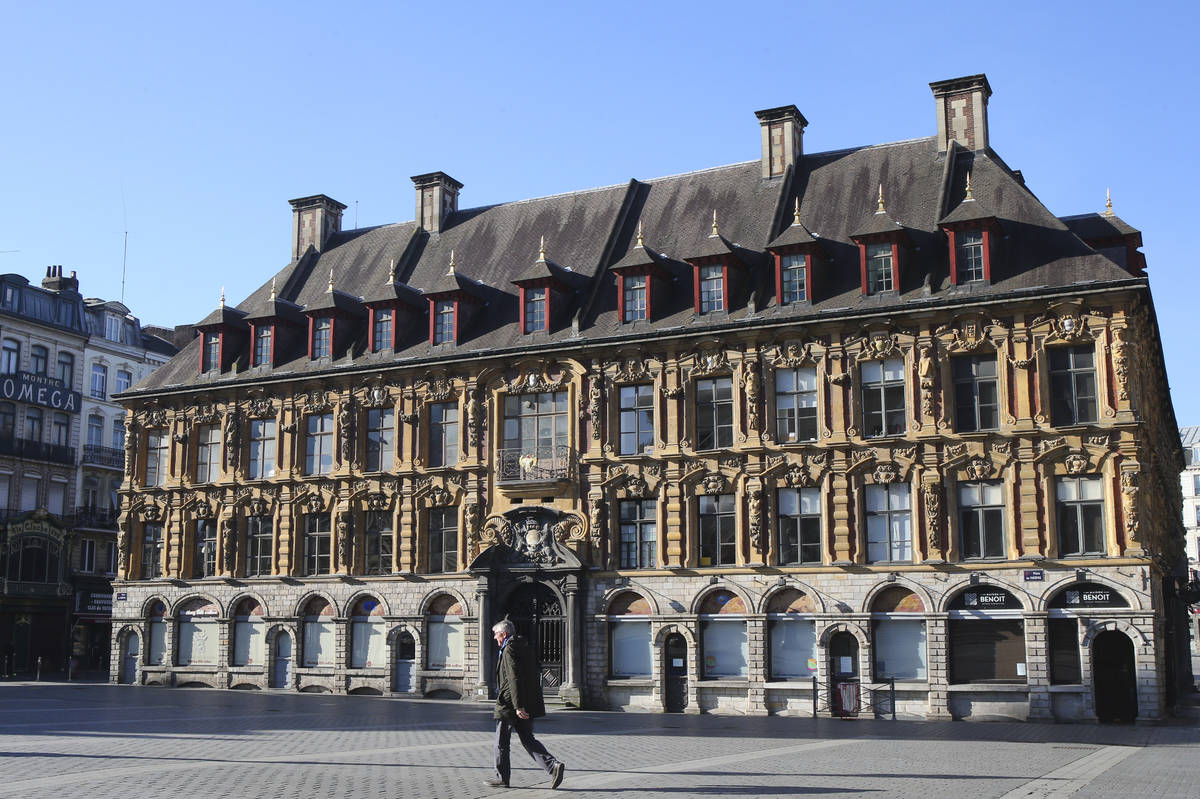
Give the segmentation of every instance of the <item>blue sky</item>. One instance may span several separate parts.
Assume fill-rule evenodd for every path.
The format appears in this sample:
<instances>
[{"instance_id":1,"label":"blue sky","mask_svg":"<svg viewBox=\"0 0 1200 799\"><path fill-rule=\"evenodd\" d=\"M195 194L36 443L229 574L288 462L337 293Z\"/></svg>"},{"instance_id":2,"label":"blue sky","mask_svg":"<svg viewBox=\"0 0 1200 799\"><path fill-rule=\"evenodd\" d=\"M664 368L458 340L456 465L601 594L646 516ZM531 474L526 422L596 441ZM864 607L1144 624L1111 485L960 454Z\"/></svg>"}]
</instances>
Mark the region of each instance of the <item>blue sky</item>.
<instances>
[{"instance_id":1,"label":"blue sky","mask_svg":"<svg viewBox=\"0 0 1200 799\"><path fill-rule=\"evenodd\" d=\"M235 303L287 262L291 198L323 192L347 204L346 228L412 219L412 175L442 169L464 183L463 207L546 195L744 161L758 157L756 109L795 103L809 120L804 147L811 152L925 136L936 132L929 82L986 71L994 91L989 108L992 145L1056 214L1101 211L1110 186L1116 213L1143 232L1179 423L1200 425L1200 372L1191 362L1200 272L1190 262L1184 235L1195 225L1200 173L1191 140L1200 126L1193 34L1200 14L1194 4L1052 3L946 4L773 2L549 4L315 3L10 3L4 3L5 46L0 51L0 80L7 110L0 129L0 268L38 280L48 263L79 271L84 295L120 298L124 234L128 231L126 302L143 321L169 325L198 320L215 306L222 285Z\"/></svg>"}]
</instances>

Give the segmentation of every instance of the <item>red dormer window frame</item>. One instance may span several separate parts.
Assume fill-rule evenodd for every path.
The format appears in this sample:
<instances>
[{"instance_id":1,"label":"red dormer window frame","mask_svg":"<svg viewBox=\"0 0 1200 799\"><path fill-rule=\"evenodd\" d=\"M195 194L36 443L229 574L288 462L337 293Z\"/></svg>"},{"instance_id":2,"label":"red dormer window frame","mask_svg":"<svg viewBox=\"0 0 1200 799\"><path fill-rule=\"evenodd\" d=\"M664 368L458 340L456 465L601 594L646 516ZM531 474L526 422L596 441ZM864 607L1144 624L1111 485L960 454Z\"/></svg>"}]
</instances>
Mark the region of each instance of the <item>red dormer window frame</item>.
<instances>
[{"instance_id":1,"label":"red dormer window frame","mask_svg":"<svg viewBox=\"0 0 1200 799\"><path fill-rule=\"evenodd\" d=\"M950 280L952 285L957 285L961 283L958 272L956 234L960 232L981 231L982 235L983 264L984 268L984 282L990 284L992 280L991 239L993 231L992 226L988 220L978 220L980 221L962 222L944 226L942 230L946 233L948 240L950 272Z\"/></svg>"},{"instance_id":2,"label":"red dormer window frame","mask_svg":"<svg viewBox=\"0 0 1200 799\"><path fill-rule=\"evenodd\" d=\"M258 366L267 365L274 366L274 354L277 337L277 325L273 322L268 322L264 324L258 324L250 323L250 362L252 366ZM259 329L270 329L270 344L268 358L265 364L257 360L257 341Z\"/></svg>"},{"instance_id":3,"label":"red dormer window frame","mask_svg":"<svg viewBox=\"0 0 1200 799\"><path fill-rule=\"evenodd\" d=\"M199 367L202 374L213 371L223 371L224 361L224 331L219 328L211 329L201 329L201 342L199 362ZM209 335L217 335L217 355L216 364L206 369L207 339Z\"/></svg>"},{"instance_id":4,"label":"red dormer window frame","mask_svg":"<svg viewBox=\"0 0 1200 799\"><path fill-rule=\"evenodd\" d=\"M528 334L536 332L548 332L550 325L553 290L553 281L549 278L539 280L519 283L519 317L523 334ZM526 316L527 296L527 291L531 289L540 289L545 289L545 312L542 328L532 329L528 327Z\"/></svg>"},{"instance_id":5,"label":"red dormer window frame","mask_svg":"<svg viewBox=\"0 0 1200 799\"><path fill-rule=\"evenodd\" d=\"M457 344L459 337L460 307L460 299L455 296L437 296L428 298L430 310L429 327L429 344L434 345L449 343ZM435 337L438 312L438 304L442 302L450 302L453 307L453 316L452 337L449 342L437 342Z\"/></svg>"},{"instance_id":6,"label":"red dormer window frame","mask_svg":"<svg viewBox=\"0 0 1200 799\"><path fill-rule=\"evenodd\" d=\"M693 287L694 313L700 315L713 312L701 310L701 271L705 268L717 266L721 268L722 278L721 294L722 298L722 308L718 310L730 312L730 294L729 265L726 260L719 258L705 258L691 261L693 268Z\"/></svg>"},{"instance_id":7,"label":"red dormer window frame","mask_svg":"<svg viewBox=\"0 0 1200 799\"><path fill-rule=\"evenodd\" d=\"M860 255L860 282L861 294L865 296L869 295L867 250L869 245L886 243L891 245L892 267L892 290L899 293L901 268L900 261L900 237L890 234L881 235L863 237L856 240Z\"/></svg>"},{"instance_id":8,"label":"red dormer window frame","mask_svg":"<svg viewBox=\"0 0 1200 799\"><path fill-rule=\"evenodd\" d=\"M656 276L653 270L649 268L643 268L637 269L631 268L617 273L617 291L618 317L622 324L638 321L651 321L653 317L653 287ZM627 277L646 277L646 314L644 320L627 320L625 304L625 281Z\"/></svg>"},{"instance_id":9,"label":"red dormer window frame","mask_svg":"<svg viewBox=\"0 0 1200 799\"><path fill-rule=\"evenodd\" d=\"M311 361L317 357L332 357L334 349L337 315L332 313L327 314L310 314L308 318L308 357ZM319 319L329 319L330 324L329 333L329 356L316 356L314 353L314 337L316 330L316 321Z\"/></svg>"},{"instance_id":10,"label":"red dormer window frame","mask_svg":"<svg viewBox=\"0 0 1200 799\"><path fill-rule=\"evenodd\" d=\"M804 257L804 274L805 298L797 302L812 302L814 282L813 277L813 259L811 249L802 246L800 247L786 247L772 252L774 263L774 275L776 303L781 306L792 304L784 301L783 292L782 269L782 261L784 257L798 255Z\"/></svg>"},{"instance_id":11,"label":"red dormer window frame","mask_svg":"<svg viewBox=\"0 0 1200 799\"><path fill-rule=\"evenodd\" d=\"M368 352L376 352L385 349L395 350L399 313L399 303L383 303L381 304L368 306ZM381 310L390 310L392 314L391 325L391 339L382 347L376 347L375 334L376 313Z\"/></svg>"}]
</instances>

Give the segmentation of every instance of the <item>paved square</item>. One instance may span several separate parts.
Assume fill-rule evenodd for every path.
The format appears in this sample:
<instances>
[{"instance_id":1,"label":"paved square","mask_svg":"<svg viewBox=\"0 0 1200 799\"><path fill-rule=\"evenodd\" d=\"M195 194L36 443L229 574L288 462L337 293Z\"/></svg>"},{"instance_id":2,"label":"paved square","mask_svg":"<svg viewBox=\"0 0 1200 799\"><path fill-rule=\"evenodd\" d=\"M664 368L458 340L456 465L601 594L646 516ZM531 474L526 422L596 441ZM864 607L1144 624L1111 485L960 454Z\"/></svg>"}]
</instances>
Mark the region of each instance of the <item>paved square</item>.
<instances>
[{"instance_id":1,"label":"paved square","mask_svg":"<svg viewBox=\"0 0 1200 799\"><path fill-rule=\"evenodd\" d=\"M1200 734L1191 718L1156 727L764 718L558 711L537 723L537 734L568 767L563 785L554 793L514 739L513 782L521 791L487 788L492 727L490 706L457 702L366 697L81 685L10 683L0 687L0 797L110 799L221 797L359 797L608 796L714 796L965 797L1200 797Z\"/></svg>"}]
</instances>

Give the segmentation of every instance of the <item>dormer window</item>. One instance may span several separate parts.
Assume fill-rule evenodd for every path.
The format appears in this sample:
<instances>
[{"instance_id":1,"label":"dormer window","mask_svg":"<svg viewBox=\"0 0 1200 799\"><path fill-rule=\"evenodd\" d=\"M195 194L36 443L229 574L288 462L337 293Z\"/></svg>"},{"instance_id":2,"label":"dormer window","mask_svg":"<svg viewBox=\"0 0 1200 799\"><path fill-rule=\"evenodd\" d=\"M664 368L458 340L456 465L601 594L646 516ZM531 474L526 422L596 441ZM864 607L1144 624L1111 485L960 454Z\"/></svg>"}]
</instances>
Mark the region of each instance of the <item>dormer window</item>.
<instances>
[{"instance_id":1,"label":"dormer window","mask_svg":"<svg viewBox=\"0 0 1200 799\"><path fill-rule=\"evenodd\" d=\"M807 297L806 273L808 256L804 254L791 254L781 256L780 263L780 280L781 304L787 304L805 301Z\"/></svg>"},{"instance_id":2,"label":"dormer window","mask_svg":"<svg viewBox=\"0 0 1200 799\"><path fill-rule=\"evenodd\" d=\"M378 352L393 347L393 323L394 311L390 308L375 308L373 312L372 337L372 352Z\"/></svg>"},{"instance_id":3,"label":"dormer window","mask_svg":"<svg viewBox=\"0 0 1200 799\"><path fill-rule=\"evenodd\" d=\"M452 300L440 300L435 302L432 343L436 345L455 341L456 302Z\"/></svg>"},{"instance_id":4,"label":"dormer window","mask_svg":"<svg viewBox=\"0 0 1200 799\"><path fill-rule=\"evenodd\" d=\"M649 278L644 275L622 277L623 289L623 322L629 322L646 320L648 316L648 284Z\"/></svg>"},{"instance_id":5,"label":"dormer window","mask_svg":"<svg viewBox=\"0 0 1200 799\"><path fill-rule=\"evenodd\" d=\"M206 332L203 334L202 357L202 371L207 372L220 369L221 335L219 332Z\"/></svg>"},{"instance_id":6,"label":"dormer window","mask_svg":"<svg viewBox=\"0 0 1200 799\"><path fill-rule=\"evenodd\" d=\"M273 325L264 325L255 328L255 341L254 358L253 362L255 366L270 365L272 362L274 331Z\"/></svg>"},{"instance_id":7,"label":"dormer window","mask_svg":"<svg viewBox=\"0 0 1200 799\"><path fill-rule=\"evenodd\" d=\"M867 294L873 294L894 289L893 270L893 245L889 242L866 244L867 274Z\"/></svg>"},{"instance_id":8,"label":"dormer window","mask_svg":"<svg viewBox=\"0 0 1200 799\"><path fill-rule=\"evenodd\" d=\"M725 269L723 265L719 264L699 267L698 272L697 303L697 312L702 314L725 309Z\"/></svg>"},{"instance_id":9,"label":"dormer window","mask_svg":"<svg viewBox=\"0 0 1200 799\"><path fill-rule=\"evenodd\" d=\"M529 333L547 330L547 297L548 291L546 287L522 289L524 296L524 332Z\"/></svg>"},{"instance_id":10,"label":"dormer window","mask_svg":"<svg viewBox=\"0 0 1200 799\"><path fill-rule=\"evenodd\" d=\"M333 320L329 315L313 318L311 358L331 357L332 349L332 340Z\"/></svg>"},{"instance_id":11,"label":"dormer window","mask_svg":"<svg viewBox=\"0 0 1200 799\"><path fill-rule=\"evenodd\" d=\"M979 229L959 231L955 233L957 275L959 283L966 282L981 281L985 279L984 254L984 239L983 232Z\"/></svg>"}]
</instances>

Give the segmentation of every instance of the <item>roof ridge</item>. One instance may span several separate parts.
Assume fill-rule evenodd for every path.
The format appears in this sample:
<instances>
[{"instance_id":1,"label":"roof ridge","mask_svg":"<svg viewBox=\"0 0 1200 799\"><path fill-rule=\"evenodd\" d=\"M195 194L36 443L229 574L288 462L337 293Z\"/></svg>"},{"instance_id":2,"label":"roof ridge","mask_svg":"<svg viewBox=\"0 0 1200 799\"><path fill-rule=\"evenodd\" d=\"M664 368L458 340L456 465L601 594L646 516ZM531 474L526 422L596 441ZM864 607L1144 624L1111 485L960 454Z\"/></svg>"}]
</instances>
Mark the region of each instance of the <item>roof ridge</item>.
<instances>
[{"instance_id":1,"label":"roof ridge","mask_svg":"<svg viewBox=\"0 0 1200 799\"><path fill-rule=\"evenodd\" d=\"M923 136L902 140L879 144L858 146L810 153L806 152L800 157L805 158L824 156L875 149L879 149L910 144L923 141L931 141L936 139L936 136Z\"/></svg>"}]
</instances>

